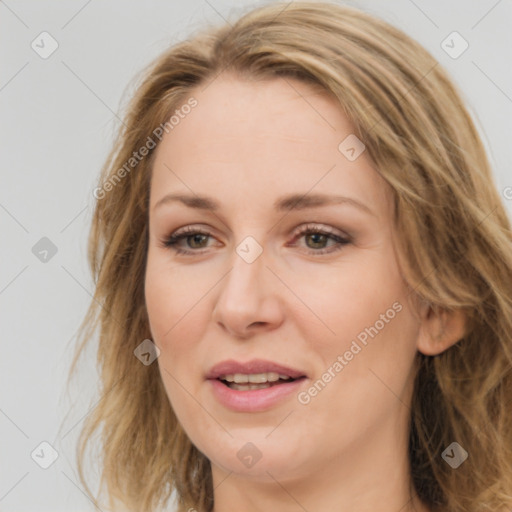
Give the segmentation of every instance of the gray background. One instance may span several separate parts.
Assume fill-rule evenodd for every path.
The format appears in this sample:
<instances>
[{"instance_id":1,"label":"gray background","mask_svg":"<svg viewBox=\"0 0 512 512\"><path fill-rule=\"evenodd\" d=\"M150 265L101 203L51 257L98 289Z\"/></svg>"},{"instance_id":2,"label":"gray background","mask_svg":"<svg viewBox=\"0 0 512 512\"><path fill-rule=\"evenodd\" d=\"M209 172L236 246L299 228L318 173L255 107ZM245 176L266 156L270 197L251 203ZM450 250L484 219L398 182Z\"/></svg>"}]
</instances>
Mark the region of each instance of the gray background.
<instances>
[{"instance_id":1,"label":"gray background","mask_svg":"<svg viewBox=\"0 0 512 512\"><path fill-rule=\"evenodd\" d=\"M92 193L100 168L111 145L114 128L119 124L116 113L132 91L130 81L141 68L168 46L207 23L219 24L262 2L211 0L124 2L120 0L26 1L0 1L0 137L1 157L0 216L2 239L0 246L0 300L2 339L0 365L0 511L94 511L77 480L74 449L81 422L97 401L97 377L92 349L83 360L80 377L70 389L64 387L77 329L92 295L92 281L88 273L85 248L94 199ZM499 191L512 186L510 135L512 131L512 69L509 65L512 46L512 2L506 0L456 1L397 0L384 2L371 0L346 2L364 8L406 31L431 51L461 87L489 151ZM43 30L49 32L60 46L47 60L40 57L30 46ZM458 31L470 46L457 60L450 57L440 45L452 31ZM42 237L48 237L58 251L44 263L31 250ZM49 449L38 447L43 440L49 442L60 455L48 469L42 469L30 456L48 461ZM512 194L503 193L507 209L512 214Z\"/></svg>"}]
</instances>

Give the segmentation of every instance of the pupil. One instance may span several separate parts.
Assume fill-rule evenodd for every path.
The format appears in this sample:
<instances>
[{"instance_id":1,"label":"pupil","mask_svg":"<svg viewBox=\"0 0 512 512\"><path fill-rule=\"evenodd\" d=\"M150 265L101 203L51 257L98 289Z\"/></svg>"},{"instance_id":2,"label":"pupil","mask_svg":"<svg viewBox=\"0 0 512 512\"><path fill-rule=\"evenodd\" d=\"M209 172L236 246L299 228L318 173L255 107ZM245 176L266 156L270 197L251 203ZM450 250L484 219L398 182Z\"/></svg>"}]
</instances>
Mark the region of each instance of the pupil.
<instances>
[{"instance_id":1,"label":"pupil","mask_svg":"<svg viewBox=\"0 0 512 512\"><path fill-rule=\"evenodd\" d=\"M199 239L196 237L203 237L204 239L205 235L199 234L194 234L196 235L192 235L193 244ZM200 240L198 243L200 244Z\"/></svg>"},{"instance_id":2,"label":"pupil","mask_svg":"<svg viewBox=\"0 0 512 512\"><path fill-rule=\"evenodd\" d=\"M321 238L325 237L325 235L318 233L313 233L315 234L311 234L310 237L321 237ZM322 241L314 240L313 241L314 244L322 243Z\"/></svg>"}]
</instances>

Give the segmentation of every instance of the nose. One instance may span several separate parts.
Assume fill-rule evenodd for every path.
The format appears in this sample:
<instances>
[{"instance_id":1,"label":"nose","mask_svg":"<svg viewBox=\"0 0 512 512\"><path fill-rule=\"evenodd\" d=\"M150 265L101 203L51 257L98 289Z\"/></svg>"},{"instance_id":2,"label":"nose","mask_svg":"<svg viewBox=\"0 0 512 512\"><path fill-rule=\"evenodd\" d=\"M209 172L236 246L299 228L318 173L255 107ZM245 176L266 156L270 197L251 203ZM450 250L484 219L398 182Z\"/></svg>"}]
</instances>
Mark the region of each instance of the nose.
<instances>
[{"instance_id":1,"label":"nose","mask_svg":"<svg viewBox=\"0 0 512 512\"><path fill-rule=\"evenodd\" d=\"M272 330L279 327L283 321L282 304L279 297L279 290L284 287L273 271L266 266L265 251L255 260L249 263L235 251L233 257L233 266L220 283L219 294L213 312L213 321L228 333L234 337L246 339L263 330Z\"/></svg>"}]
</instances>

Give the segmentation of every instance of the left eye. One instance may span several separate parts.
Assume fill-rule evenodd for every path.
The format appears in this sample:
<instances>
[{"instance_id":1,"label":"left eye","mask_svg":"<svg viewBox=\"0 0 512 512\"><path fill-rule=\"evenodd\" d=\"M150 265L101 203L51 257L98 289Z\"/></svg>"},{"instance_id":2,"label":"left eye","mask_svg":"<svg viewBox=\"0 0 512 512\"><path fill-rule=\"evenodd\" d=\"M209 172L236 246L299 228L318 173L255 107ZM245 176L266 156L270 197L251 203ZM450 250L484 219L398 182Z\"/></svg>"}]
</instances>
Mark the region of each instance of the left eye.
<instances>
[{"instance_id":1,"label":"left eye","mask_svg":"<svg viewBox=\"0 0 512 512\"><path fill-rule=\"evenodd\" d=\"M347 237L343 237L333 233L328 229L321 229L316 226L306 226L294 235L293 241L302 238L311 241L312 245L308 253L318 255L337 251L342 249L342 247L352 241ZM187 227L173 233L162 241L162 246L169 248L179 254L192 254L205 252L196 250L204 248L201 243L206 241L212 234L192 227ZM189 250L181 248L178 244L185 239L189 242L188 246L195 250ZM334 242L330 249L323 245L330 240ZM198 246L194 247L197 242Z\"/></svg>"}]
</instances>

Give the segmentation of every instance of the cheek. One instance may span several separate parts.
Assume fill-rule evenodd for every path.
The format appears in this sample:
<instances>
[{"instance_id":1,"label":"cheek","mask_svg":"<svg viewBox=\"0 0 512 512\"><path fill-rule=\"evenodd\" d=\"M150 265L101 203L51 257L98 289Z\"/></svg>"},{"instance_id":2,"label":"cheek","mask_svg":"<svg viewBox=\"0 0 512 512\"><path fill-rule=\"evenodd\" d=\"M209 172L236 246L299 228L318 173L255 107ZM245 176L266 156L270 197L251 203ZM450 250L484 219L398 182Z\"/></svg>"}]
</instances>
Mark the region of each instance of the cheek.
<instances>
[{"instance_id":1,"label":"cheek","mask_svg":"<svg viewBox=\"0 0 512 512\"><path fill-rule=\"evenodd\" d=\"M382 248L378 251L350 255L339 267L332 269L323 276L317 276L314 280L305 277L302 286L304 300L328 328L322 337L327 347L339 350L358 336L364 343L365 335L369 336L366 330L376 325L378 331L390 331L390 325L399 323L400 314L396 310L403 309L405 298L408 292L390 248Z\"/></svg>"},{"instance_id":2,"label":"cheek","mask_svg":"<svg viewBox=\"0 0 512 512\"><path fill-rule=\"evenodd\" d=\"M416 353L414 338L418 328L404 301L401 310L380 329L372 330L375 324L374 312L366 312L366 323L362 314L357 319L344 316L336 326L338 336L335 342L321 347L316 345L316 355L321 354L322 363L311 385L300 398L301 415L296 415L297 421L302 420L307 430L312 419L322 426L323 435L330 443L334 438L341 448L349 446L363 435L368 435L390 422L398 424L400 418L407 414L413 380L412 367ZM356 337L358 333L365 334L365 344ZM344 327L347 331L354 332L354 336L344 334ZM379 306L375 311L381 311Z\"/></svg>"},{"instance_id":3,"label":"cheek","mask_svg":"<svg viewBox=\"0 0 512 512\"><path fill-rule=\"evenodd\" d=\"M196 349L192 339L199 339L200 333L195 331L201 323L194 321L194 315L198 315L199 305L193 306L198 300L197 294L177 268L172 268L166 261L160 262L148 255L148 260L145 279L145 297L152 339L160 349L160 354L157 360L162 380L171 406L181 422L193 421L195 417L193 403L188 392L194 394L195 383L192 378L195 359L191 353Z\"/></svg>"},{"instance_id":4,"label":"cheek","mask_svg":"<svg viewBox=\"0 0 512 512\"><path fill-rule=\"evenodd\" d=\"M197 348L197 344L193 341L202 339L205 326L207 299L206 295L213 284L198 279L178 266L172 264L163 256L158 255L152 256L150 251L148 258L145 280L145 297L151 333L154 341L161 351L158 361L162 371L162 376L167 385L173 385L173 380L169 373L178 377L180 382L187 380L194 367L194 362L198 359L190 356Z\"/></svg>"},{"instance_id":5,"label":"cheek","mask_svg":"<svg viewBox=\"0 0 512 512\"><path fill-rule=\"evenodd\" d=\"M350 272L340 271L325 289L326 293L318 298L317 308L323 321L332 331L321 337L316 336L313 351L320 356L323 366L318 372L334 372L336 376L323 392L326 402L351 404L357 410L356 405L370 402L383 404L395 400L393 393L400 394L407 383L416 352L416 341L419 325L408 304L409 291L401 276L390 246L389 250L351 263ZM317 406L321 404L324 400L317 400ZM339 364L332 369L337 360ZM338 357L342 358L341 364Z\"/></svg>"},{"instance_id":6,"label":"cheek","mask_svg":"<svg viewBox=\"0 0 512 512\"><path fill-rule=\"evenodd\" d=\"M151 332L156 341L165 344L167 339L171 338L179 323L183 321L188 309L188 298L192 293L193 288L188 280L184 278L183 274L177 266L173 264L159 252L149 249L145 278L145 297Z\"/></svg>"}]
</instances>

